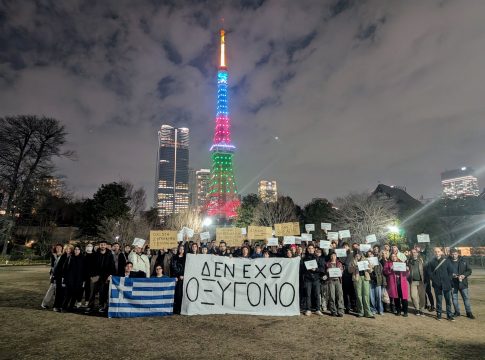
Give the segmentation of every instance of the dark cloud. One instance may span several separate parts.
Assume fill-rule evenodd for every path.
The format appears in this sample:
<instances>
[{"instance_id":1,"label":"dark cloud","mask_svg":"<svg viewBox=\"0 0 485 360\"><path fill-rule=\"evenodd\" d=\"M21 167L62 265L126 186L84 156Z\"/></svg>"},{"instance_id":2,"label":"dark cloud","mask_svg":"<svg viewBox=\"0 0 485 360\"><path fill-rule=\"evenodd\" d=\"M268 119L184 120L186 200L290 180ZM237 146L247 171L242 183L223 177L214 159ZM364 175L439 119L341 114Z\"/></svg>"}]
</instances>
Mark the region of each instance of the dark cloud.
<instances>
[{"instance_id":1,"label":"dark cloud","mask_svg":"<svg viewBox=\"0 0 485 360\"><path fill-rule=\"evenodd\" d=\"M413 195L436 196L440 191L439 174L442 170L466 165L483 168L485 126L483 100L485 76L482 70L485 60L483 3L327 0L205 1L152 0L148 1L109 0L35 1L26 2L2 0L0 4L0 108L3 114L37 113L55 117L65 123L69 132L69 146L78 152L79 162L59 161L59 168L79 195L91 195L101 183L125 179L142 186L151 194L155 185L156 131L162 123L189 127L191 132L191 167L210 167L209 149L212 141L216 100L217 34L222 17L227 29L227 54L230 76L230 109L234 142L238 149L235 158L236 176L241 193L256 192L256 182L263 177L278 180L280 190L303 203L318 195L333 198L346 192L371 189L381 182L406 186Z\"/></svg>"}]
</instances>

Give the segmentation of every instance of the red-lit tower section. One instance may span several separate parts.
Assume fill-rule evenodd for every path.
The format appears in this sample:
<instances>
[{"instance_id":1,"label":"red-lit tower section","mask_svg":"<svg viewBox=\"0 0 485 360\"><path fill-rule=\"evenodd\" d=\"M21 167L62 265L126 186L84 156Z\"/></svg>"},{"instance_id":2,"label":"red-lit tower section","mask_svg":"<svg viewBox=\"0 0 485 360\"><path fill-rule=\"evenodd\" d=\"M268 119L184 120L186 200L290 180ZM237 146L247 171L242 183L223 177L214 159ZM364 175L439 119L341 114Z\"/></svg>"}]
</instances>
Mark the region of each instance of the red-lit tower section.
<instances>
[{"instance_id":1,"label":"red-lit tower section","mask_svg":"<svg viewBox=\"0 0 485 360\"><path fill-rule=\"evenodd\" d=\"M220 31L220 63L218 68L217 79L218 88L217 97L217 108L215 130L213 141L210 151L212 160L211 177L209 192L208 215L229 219L235 217L237 209L240 203L238 198L233 166L233 159L235 148L231 143L230 124L230 120L228 108L228 73L225 58L225 32L222 28Z\"/></svg>"}]
</instances>

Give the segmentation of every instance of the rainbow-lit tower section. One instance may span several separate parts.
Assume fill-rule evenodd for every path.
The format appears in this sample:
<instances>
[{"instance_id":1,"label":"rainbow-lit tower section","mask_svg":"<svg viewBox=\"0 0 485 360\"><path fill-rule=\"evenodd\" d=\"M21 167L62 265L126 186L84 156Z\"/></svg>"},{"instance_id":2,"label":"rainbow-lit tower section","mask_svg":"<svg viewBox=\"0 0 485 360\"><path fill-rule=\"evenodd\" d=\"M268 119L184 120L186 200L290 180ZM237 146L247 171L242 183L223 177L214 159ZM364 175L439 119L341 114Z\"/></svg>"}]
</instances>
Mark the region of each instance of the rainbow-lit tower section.
<instances>
[{"instance_id":1,"label":"rainbow-lit tower section","mask_svg":"<svg viewBox=\"0 0 485 360\"><path fill-rule=\"evenodd\" d=\"M231 144L230 121L228 106L228 73L225 58L225 32L222 28L220 31L220 61L218 69L217 78L218 89L217 96L217 107L215 131L213 140L213 144L210 149L212 161L211 178L209 190L208 215L229 219L235 217L237 209L240 203L238 198L233 166L233 158L235 150L235 146Z\"/></svg>"}]
</instances>

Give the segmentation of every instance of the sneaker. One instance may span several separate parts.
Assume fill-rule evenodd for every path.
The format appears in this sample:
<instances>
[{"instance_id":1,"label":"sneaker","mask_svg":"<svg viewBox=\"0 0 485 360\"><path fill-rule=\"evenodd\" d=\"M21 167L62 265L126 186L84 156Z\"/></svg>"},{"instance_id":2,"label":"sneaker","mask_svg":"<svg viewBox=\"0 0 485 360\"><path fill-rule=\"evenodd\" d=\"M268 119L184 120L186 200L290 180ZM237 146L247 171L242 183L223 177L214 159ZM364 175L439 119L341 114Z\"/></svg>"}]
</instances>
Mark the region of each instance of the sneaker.
<instances>
[{"instance_id":1,"label":"sneaker","mask_svg":"<svg viewBox=\"0 0 485 360\"><path fill-rule=\"evenodd\" d=\"M311 311L309 310L308 310L304 312L305 317L306 316L310 316L311 315Z\"/></svg>"},{"instance_id":2,"label":"sneaker","mask_svg":"<svg viewBox=\"0 0 485 360\"><path fill-rule=\"evenodd\" d=\"M455 321L455 318L454 317L450 317L446 319L453 322Z\"/></svg>"},{"instance_id":3,"label":"sneaker","mask_svg":"<svg viewBox=\"0 0 485 360\"><path fill-rule=\"evenodd\" d=\"M442 319L440 314L438 315L437 315L436 319L439 321L443 320Z\"/></svg>"},{"instance_id":4,"label":"sneaker","mask_svg":"<svg viewBox=\"0 0 485 360\"><path fill-rule=\"evenodd\" d=\"M323 313L320 311L316 311L315 314L319 316L323 316Z\"/></svg>"},{"instance_id":5,"label":"sneaker","mask_svg":"<svg viewBox=\"0 0 485 360\"><path fill-rule=\"evenodd\" d=\"M53 310L55 312L61 312L61 309L59 308L54 307Z\"/></svg>"},{"instance_id":6,"label":"sneaker","mask_svg":"<svg viewBox=\"0 0 485 360\"><path fill-rule=\"evenodd\" d=\"M359 318L364 317L362 316L364 315L360 314L355 315Z\"/></svg>"},{"instance_id":7,"label":"sneaker","mask_svg":"<svg viewBox=\"0 0 485 360\"><path fill-rule=\"evenodd\" d=\"M101 313L105 313L106 312L106 308L104 307L100 307L102 308L99 308L98 312Z\"/></svg>"},{"instance_id":8,"label":"sneaker","mask_svg":"<svg viewBox=\"0 0 485 360\"><path fill-rule=\"evenodd\" d=\"M402 316L404 317L408 317L408 313L403 313Z\"/></svg>"},{"instance_id":9,"label":"sneaker","mask_svg":"<svg viewBox=\"0 0 485 360\"><path fill-rule=\"evenodd\" d=\"M472 313L468 313L470 314L467 314L467 317L470 319L475 319L474 315Z\"/></svg>"},{"instance_id":10,"label":"sneaker","mask_svg":"<svg viewBox=\"0 0 485 360\"><path fill-rule=\"evenodd\" d=\"M375 319L375 316L373 315L368 315L370 316L366 316L366 318L373 319Z\"/></svg>"},{"instance_id":11,"label":"sneaker","mask_svg":"<svg viewBox=\"0 0 485 360\"><path fill-rule=\"evenodd\" d=\"M81 302L76 302L75 305L76 310L77 309L81 308L82 304Z\"/></svg>"},{"instance_id":12,"label":"sneaker","mask_svg":"<svg viewBox=\"0 0 485 360\"><path fill-rule=\"evenodd\" d=\"M41 308L44 309L48 309L49 307L43 304L41 304Z\"/></svg>"},{"instance_id":13,"label":"sneaker","mask_svg":"<svg viewBox=\"0 0 485 360\"><path fill-rule=\"evenodd\" d=\"M419 310L415 312L416 317L417 316L421 316L420 311Z\"/></svg>"},{"instance_id":14,"label":"sneaker","mask_svg":"<svg viewBox=\"0 0 485 360\"><path fill-rule=\"evenodd\" d=\"M458 312L455 312L453 316L455 317L459 317L462 315Z\"/></svg>"},{"instance_id":15,"label":"sneaker","mask_svg":"<svg viewBox=\"0 0 485 360\"><path fill-rule=\"evenodd\" d=\"M342 313L338 313L337 316L338 317L343 317L344 315Z\"/></svg>"},{"instance_id":16,"label":"sneaker","mask_svg":"<svg viewBox=\"0 0 485 360\"><path fill-rule=\"evenodd\" d=\"M380 312L378 312L377 315L383 316L384 314Z\"/></svg>"}]
</instances>

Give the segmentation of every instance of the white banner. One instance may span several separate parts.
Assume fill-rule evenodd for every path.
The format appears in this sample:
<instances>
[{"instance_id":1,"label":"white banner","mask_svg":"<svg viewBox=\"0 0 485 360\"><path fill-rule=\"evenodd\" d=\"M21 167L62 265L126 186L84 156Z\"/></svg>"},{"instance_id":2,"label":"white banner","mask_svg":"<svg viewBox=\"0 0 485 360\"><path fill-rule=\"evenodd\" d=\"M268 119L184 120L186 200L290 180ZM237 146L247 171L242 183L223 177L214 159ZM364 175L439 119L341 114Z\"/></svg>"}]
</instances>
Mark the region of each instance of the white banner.
<instances>
[{"instance_id":1,"label":"white banner","mask_svg":"<svg viewBox=\"0 0 485 360\"><path fill-rule=\"evenodd\" d=\"M300 314L299 293L299 276L300 258L263 258L253 259L233 258L210 255L201 255L187 254L183 284L183 297L181 313L185 315L230 314L291 316Z\"/></svg>"}]
</instances>

